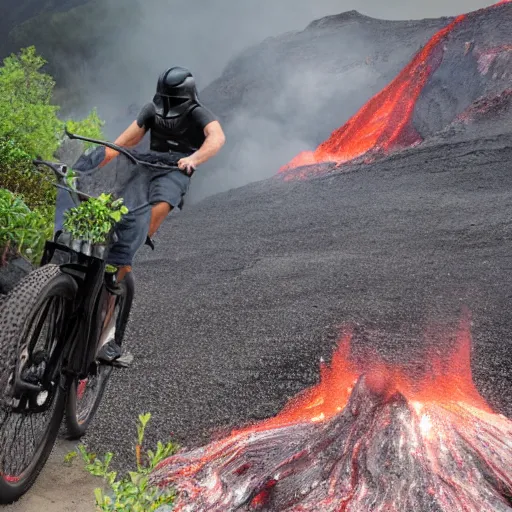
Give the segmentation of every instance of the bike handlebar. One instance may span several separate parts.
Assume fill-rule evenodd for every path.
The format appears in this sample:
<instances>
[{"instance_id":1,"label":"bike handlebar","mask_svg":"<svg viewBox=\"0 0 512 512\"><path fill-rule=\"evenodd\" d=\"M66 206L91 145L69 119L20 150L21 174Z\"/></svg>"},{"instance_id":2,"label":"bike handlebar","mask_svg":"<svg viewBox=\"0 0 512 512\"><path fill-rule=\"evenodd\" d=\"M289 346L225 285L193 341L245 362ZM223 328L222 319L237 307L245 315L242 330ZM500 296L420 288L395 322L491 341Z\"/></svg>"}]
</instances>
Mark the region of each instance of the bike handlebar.
<instances>
[{"instance_id":1,"label":"bike handlebar","mask_svg":"<svg viewBox=\"0 0 512 512\"><path fill-rule=\"evenodd\" d=\"M140 163L129 151L122 147L110 142L100 140L82 136L74 134L69 132L66 127L65 132L66 136L71 140L79 140L105 146L123 154L129 158L132 162L136 164Z\"/></svg>"},{"instance_id":2,"label":"bike handlebar","mask_svg":"<svg viewBox=\"0 0 512 512\"><path fill-rule=\"evenodd\" d=\"M169 170L174 169L188 176L192 175L195 169L194 169L190 175L185 171L179 168L177 164L165 164L165 165L146 162L135 157L129 150L114 143L73 134L66 129L65 132L68 138L72 140L79 140L107 147L124 155L135 164L162 170Z\"/></svg>"},{"instance_id":3,"label":"bike handlebar","mask_svg":"<svg viewBox=\"0 0 512 512\"><path fill-rule=\"evenodd\" d=\"M110 142L82 136L71 133L66 129L65 132L69 139L74 140L79 140L105 146L114 150L124 155L136 165L143 165L154 169L171 171L176 170L190 177L195 170L194 168L189 175L185 170L181 170L177 164L165 164L167 165L149 163L138 159L127 149ZM55 174L59 183L55 183L55 187L68 191L74 199L75 203L79 204L79 199L84 200L90 199L92 196L73 188L67 186L66 179L68 176L68 166L61 163L46 161L38 158L31 161L36 166L45 166L51 169ZM142 207L137 207L131 211L135 211Z\"/></svg>"},{"instance_id":4,"label":"bike handlebar","mask_svg":"<svg viewBox=\"0 0 512 512\"><path fill-rule=\"evenodd\" d=\"M39 159L35 159L31 162L36 166L45 166L51 169L57 176L58 180L65 183L65 179L67 176L67 166L64 164L57 164L53 162L46 161ZM60 183L57 183L53 185L61 189L65 190L83 200L91 199L91 196L85 193L75 189L65 186Z\"/></svg>"}]
</instances>

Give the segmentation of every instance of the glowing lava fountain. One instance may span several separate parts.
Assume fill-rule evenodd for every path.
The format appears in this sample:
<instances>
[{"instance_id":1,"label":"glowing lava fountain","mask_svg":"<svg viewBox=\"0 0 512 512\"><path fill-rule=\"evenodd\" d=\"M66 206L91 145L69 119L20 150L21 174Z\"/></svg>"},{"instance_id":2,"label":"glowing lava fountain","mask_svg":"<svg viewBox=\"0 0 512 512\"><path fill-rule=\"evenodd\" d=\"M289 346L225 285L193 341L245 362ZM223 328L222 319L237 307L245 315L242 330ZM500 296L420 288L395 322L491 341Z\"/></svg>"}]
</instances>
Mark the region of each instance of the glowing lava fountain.
<instances>
[{"instance_id":1,"label":"glowing lava fountain","mask_svg":"<svg viewBox=\"0 0 512 512\"><path fill-rule=\"evenodd\" d=\"M439 359L430 358L431 370L418 380L413 380L406 372L380 362L364 369L349 359L350 335L345 336L329 367L322 367L321 382L295 399L275 418L234 433L229 437L193 451L177 454L161 464L152 475L152 482L161 486L174 485L180 492L175 511L216 511L220 512L261 510L296 512L401 512L405 511L468 512L503 512L512 510L512 421L493 412L473 383L470 361L471 339L468 320L464 320L459 329L455 348L444 363Z\"/></svg>"}]
</instances>

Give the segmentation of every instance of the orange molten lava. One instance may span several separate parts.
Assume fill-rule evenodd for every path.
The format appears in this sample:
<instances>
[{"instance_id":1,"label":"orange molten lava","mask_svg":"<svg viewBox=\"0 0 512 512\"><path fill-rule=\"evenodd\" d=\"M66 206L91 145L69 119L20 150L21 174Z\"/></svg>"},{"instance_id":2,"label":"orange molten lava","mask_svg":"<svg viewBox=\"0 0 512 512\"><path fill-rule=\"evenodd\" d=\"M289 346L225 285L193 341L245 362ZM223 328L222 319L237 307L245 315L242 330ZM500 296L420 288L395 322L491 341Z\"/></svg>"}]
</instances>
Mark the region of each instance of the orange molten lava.
<instances>
[{"instance_id":1,"label":"orange molten lava","mask_svg":"<svg viewBox=\"0 0 512 512\"><path fill-rule=\"evenodd\" d=\"M312 165L325 162L335 162L340 165L363 156L410 146L423 140L411 124L412 115L417 101L430 76L441 63L443 54L442 42L453 29L465 19L468 15L460 15L447 26L435 34L393 81L359 110L345 125L334 131L329 139L321 144L314 152L306 151L299 154L289 163L280 169L279 173L285 173L298 167ZM494 5L506 4L512 0L503 0Z\"/></svg>"},{"instance_id":2,"label":"orange molten lava","mask_svg":"<svg viewBox=\"0 0 512 512\"><path fill-rule=\"evenodd\" d=\"M388 150L403 145L409 145L421 139L409 125L417 99L431 74L440 63L440 59L432 59L433 52L438 49L441 42L466 16L462 14L446 27L435 34L426 45L388 86L375 96L355 115L343 126L334 132L329 139L320 145L315 152L305 152L300 154L281 171L296 167L330 161L342 163L355 159L371 151Z\"/></svg>"},{"instance_id":3,"label":"orange molten lava","mask_svg":"<svg viewBox=\"0 0 512 512\"><path fill-rule=\"evenodd\" d=\"M320 383L290 402L276 418L244 429L208 445L176 454L157 466L151 476L151 483L163 487L173 486L179 491L175 511L204 511L267 510L297 512L379 510L383 511L434 510L478 512L496 510L510 510L512 491L512 422L505 417L494 413L474 387L470 363L471 343L469 314L461 322L457 335L426 337L425 346L432 355L438 347L439 357L427 357L429 364L423 376L414 377L406 372L367 355L362 363L356 363L349 356L352 334L344 335L329 368L323 365Z\"/></svg>"},{"instance_id":4,"label":"orange molten lava","mask_svg":"<svg viewBox=\"0 0 512 512\"><path fill-rule=\"evenodd\" d=\"M388 399L398 393L404 396L409 402L418 406L432 404L448 409L464 404L488 413L494 412L479 393L473 381L471 366L471 348L472 344L469 315L462 319L455 342L455 346L450 349L445 347L445 353L428 356L429 363L427 371L422 375L413 375L395 365L386 364L375 355L370 358L372 363L358 364L350 359L351 334L344 334L329 366L322 363L321 370L321 378L319 384L306 390L291 400L277 416L249 428L234 433L258 432L305 422L319 422L328 420L341 413L347 404L356 383L361 375L365 375L366 384L384 399Z\"/></svg>"},{"instance_id":5,"label":"orange molten lava","mask_svg":"<svg viewBox=\"0 0 512 512\"><path fill-rule=\"evenodd\" d=\"M320 371L320 383L316 386L308 389L291 400L277 416L261 423L257 426L258 430L265 430L271 428L298 423L304 421L322 421L338 414L343 410L348 402L354 385L360 373L355 366L349 359L351 334L346 334L341 338L338 350L334 354L329 367L322 361Z\"/></svg>"},{"instance_id":6,"label":"orange molten lava","mask_svg":"<svg viewBox=\"0 0 512 512\"><path fill-rule=\"evenodd\" d=\"M385 394L391 396L400 392L409 402L426 404L433 403L449 408L451 404L463 403L487 412L492 413L493 411L479 393L473 381L471 366L471 350L472 344L469 317L464 317L461 322L454 348L442 355L438 354L429 356L430 367L426 374L419 377L413 378L405 372L395 367L389 367L383 363L376 363L367 375L367 382L371 388L374 381L386 383Z\"/></svg>"}]
</instances>

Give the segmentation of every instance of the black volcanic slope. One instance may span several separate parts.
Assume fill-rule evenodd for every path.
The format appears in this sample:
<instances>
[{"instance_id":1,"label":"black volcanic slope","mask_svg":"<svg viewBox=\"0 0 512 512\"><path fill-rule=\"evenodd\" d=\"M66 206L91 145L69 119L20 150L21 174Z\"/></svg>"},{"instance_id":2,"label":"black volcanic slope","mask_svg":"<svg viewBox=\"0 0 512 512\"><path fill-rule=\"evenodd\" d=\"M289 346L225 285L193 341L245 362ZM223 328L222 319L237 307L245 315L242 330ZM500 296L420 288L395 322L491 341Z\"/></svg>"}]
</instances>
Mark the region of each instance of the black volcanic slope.
<instances>
[{"instance_id":1,"label":"black volcanic slope","mask_svg":"<svg viewBox=\"0 0 512 512\"><path fill-rule=\"evenodd\" d=\"M475 121L483 122L484 113L493 105L485 130L506 134L512 127L510 108L512 57L512 3L507 3L477 11L460 18L397 22L378 20L350 12L315 21L303 31L272 38L244 52L227 67L222 76L202 92L202 99L221 116L228 138L226 148L211 166L215 171L200 175L191 194L194 199L260 178L267 177L301 151L314 149L360 110L377 93L393 81L388 94L373 103L368 111L381 120L385 110L396 101L395 93L408 84L388 121L390 134L395 131L401 117L410 117L393 146L408 145L414 140L426 141L442 132L441 139L449 136L454 140ZM369 136L362 125L348 131L346 142L357 145L358 129L363 140ZM483 130L472 128L473 135L479 137ZM415 87L422 84L417 102Z\"/></svg>"},{"instance_id":2,"label":"black volcanic slope","mask_svg":"<svg viewBox=\"0 0 512 512\"><path fill-rule=\"evenodd\" d=\"M444 143L409 150L374 164L348 167L347 171L308 181L285 183L273 179L214 196L171 217L158 235L156 252L143 249L136 267L137 295L127 343L137 359L132 370L116 374L87 441L94 450L117 452L121 467L129 459L136 415L150 410L154 417L148 441L171 438L190 446L207 441L214 432L273 415L298 391L317 381L320 357L330 360L338 335L338 326L346 322L355 323L359 334L355 351L370 345L388 361L417 365L424 331L435 322L457 322L463 305L473 313L473 369L477 387L494 409L512 418L512 320L509 313L512 294L512 224L510 212L512 137L503 135L469 142Z\"/></svg>"},{"instance_id":3,"label":"black volcanic slope","mask_svg":"<svg viewBox=\"0 0 512 512\"><path fill-rule=\"evenodd\" d=\"M362 15L355 10L317 20L301 31L291 32L265 41L243 52L229 64L220 77L201 92L201 99L213 108L228 126L241 114L256 120L264 118L277 123L292 137L319 143L353 114L372 96L395 77L416 51L426 43L434 33L449 23L450 18L425 20L395 21L381 20ZM239 141L236 131L233 135Z\"/></svg>"},{"instance_id":4,"label":"black volcanic slope","mask_svg":"<svg viewBox=\"0 0 512 512\"><path fill-rule=\"evenodd\" d=\"M399 363L414 371L424 364L423 335L432 325L457 323L464 307L472 311L473 369L477 389L496 411L512 418L512 321L509 314L512 295L512 225L509 200L512 189L512 153L510 77L511 3L470 16L436 46L432 54L438 66L426 82L411 116L412 126L426 143L368 164L352 164L338 171L326 165L324 175L308 181L284 182L276 178L213 196L171 217L158 234L156 253L143 248L135 268L137 294L126 342L136 357L133 369L116 374L86 441L93 451L115 451L121 469L131 460L137 413L153 412L147 444L170 438L192 447L236 426L275 415L289 398L318 380L320 357L330 361L342 324L355 324L354 352L362 357L370 348L390 363ZM312 23L305 31L268 40L232 62L222 77L203 92L203 98L225 121L231 146L216 163L242 175L240 179L199 171L192 190L206 187L208 193L238 182L276 173L288 151L314 148L393 78L432 35L451 21L383 22L351 12Z\"/></svg>"},{"instance_id":5,"label":"black volcanic slope","mask_svg":"<svg viewBox=\"0 0 512 512\"><path fill-rule=\"evenodd\" d=\"M2 0L0 7L0 34L2 34L2 38L0 42L0 56L4 56L7 51L17 51L18 47L14 47L13 42L9 40L9 34L11 30L20 24L45 12L58 12L65 11L79 5L85 4L88 0L51 0L44 2L37 0L25 0L22 2L15 0ZM31 40L28 44L34 44Z\"/></svg>"}]
</instances>

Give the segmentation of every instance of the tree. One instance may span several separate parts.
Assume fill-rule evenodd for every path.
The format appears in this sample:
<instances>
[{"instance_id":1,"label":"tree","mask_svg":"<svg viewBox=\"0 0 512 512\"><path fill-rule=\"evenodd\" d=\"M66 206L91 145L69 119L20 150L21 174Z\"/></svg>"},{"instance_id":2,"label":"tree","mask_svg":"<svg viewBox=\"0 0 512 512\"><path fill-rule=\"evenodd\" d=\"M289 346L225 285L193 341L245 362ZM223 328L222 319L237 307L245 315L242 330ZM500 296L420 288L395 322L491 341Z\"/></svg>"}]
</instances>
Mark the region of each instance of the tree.
<instances>
[{"instance_id":1,"label":"tree","mask_svg":"<svg viewBox=\"0 0 512 512\"><path fill-rule=\"evenodd\" d=\"M36 53L35 47L31 46L22 50L18 55L12 55L6 58L0 70L0 137L6 140L14 141L20 149L32 156L39 155L50 159L62 140L64 129L64 122L57 117L59 107L51 103L55 82L52 77L41 70L47 62ZM73 128L82 134L94 137L101 137L101 128L103 124L94 110L87 118L79 122L73 122Z\"/></svg>"},{"instance_id":2,"label":"tree","mask_svg":"<svg viewBox=\"0 0 512 512\"><path fill-rule=\"evenodd\" d=\"M7 57L0 68L0 188L5 188L22 195L26 203L31 207L50 206L55 194L49 181L42 181L34 171L30 160L37 155L50 160L63 139L65 122L57 117L59 107L51 103L55 82L51 76L43 71L46 61L36 53L35 47L32 46L21 50L19 54ZM80 121L68 121L70 130L83 135L98 138L102 137L102 122L94 109L86 118Z\"/></svg>"},{"instance_id":3,"label":"tree","mask_svg":"<svg viewBox=\"0 0 512 512\"><path fill-rule=\"evenodd\" d=\"M19 54L7 57L0 68L0 197L2 199L0 211L1 230L0 237L0 256L5 253L6 243L8 248L21 251L25 257L29 255L37 261L45 237L52 232L55 201L55 189L52 184L54 178L49 170L45 176L36 173L31 161L35 156L41 156L46 159L52 159L64 136L65 122L58 117L59 107L51 103L56 81L51 76L43 71L46 62L32 46L21 50ZM102 122L94 109L86 118L80 121L68 120L70 130L89 137L102 138Z\"/></svg>"}]
</instances>

